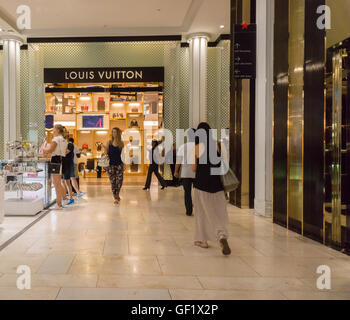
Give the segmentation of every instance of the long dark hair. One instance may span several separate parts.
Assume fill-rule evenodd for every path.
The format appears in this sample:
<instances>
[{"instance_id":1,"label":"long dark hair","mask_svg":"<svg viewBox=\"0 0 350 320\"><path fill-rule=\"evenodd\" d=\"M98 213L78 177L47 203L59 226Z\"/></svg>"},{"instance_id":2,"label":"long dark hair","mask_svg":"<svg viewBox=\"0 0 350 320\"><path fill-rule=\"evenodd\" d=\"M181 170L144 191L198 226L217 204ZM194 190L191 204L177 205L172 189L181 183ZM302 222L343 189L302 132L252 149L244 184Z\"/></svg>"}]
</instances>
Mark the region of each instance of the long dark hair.
<instances>
[{"instance_id":1,"label":"long dark hair","mask_svg":"<svg viewBox=\"0 0 350 320\"><path fill-rule=\"evenodd\" d=\"M114 140L113 133L113 131L116 131L117 134L116 139L117 145L121 150L124 146L124 144L122 140L122 132L120 128L116 127L112 129L110 144L113 144Z\"/></svg>"},{"instance_id":2,"label":"long dark hair","mask_svg":"<svg viewBox=\"0 0 350 320\"><path fill-rule=\"evenodd\" d=\"M217 143L215 140L211 131L211 128L209 124L205 122L201 122L198 126L196 132L196 144L203 143L204 145L205 150L203 154L199 157L201 159L199 163L203 162L203 161L211 163L210 154L210 152L216 152L212 155L213 157L217 156ZM205 132L205 136L204 137L202 133L203 131ZM216 165L215 160L214 161L213 165Z\"/></svg>"},{"instance_id":3,"label":"long dark hair","mask_svg":"<svg viewBox=\"0 0 350 320\"><path fill-rule=\"evenodd\" d=\"M199 142L203 142L204 141L200 141L198 134L204 130L204 131L206 134L206 138L207 144L213 142L214 140L210 130L211 130L211 128L209 124L205 122L201 122L198 126L196 132L196 144L199 144Z\"/></svg>"}]
</instances>

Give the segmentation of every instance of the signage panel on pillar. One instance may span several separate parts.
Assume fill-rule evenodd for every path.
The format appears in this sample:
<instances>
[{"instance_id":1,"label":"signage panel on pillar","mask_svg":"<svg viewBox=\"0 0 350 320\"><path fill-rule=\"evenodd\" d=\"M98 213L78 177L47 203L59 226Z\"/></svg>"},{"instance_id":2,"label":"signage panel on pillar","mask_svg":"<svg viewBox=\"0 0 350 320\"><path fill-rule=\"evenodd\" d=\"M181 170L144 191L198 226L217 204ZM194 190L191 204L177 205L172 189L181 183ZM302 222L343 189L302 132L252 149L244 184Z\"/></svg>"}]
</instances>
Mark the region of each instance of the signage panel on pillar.
<instances>
[{"instance_id":1,"label":"signage panel on pillar","mask_svg":"<svg viewBox=\"0 0 350 320\"><path fill-rule=\"evenodd\" d=\"M164 82L164 67L144 67L140 68L44 68L44 83L83 83L114 82Z\"/></svg>"},{"instance_id":2,"label":"signage panel on pillar","mask_svg":"<svg viewBox=\"0 0 350 320\"><path fill-rule=\"evenodd\" d=\"M252 79L256 78L256 24L249 24L244 23L244 24L235 25L234 44L234 77L237 79Z\"/></svg>"}]
</instances>

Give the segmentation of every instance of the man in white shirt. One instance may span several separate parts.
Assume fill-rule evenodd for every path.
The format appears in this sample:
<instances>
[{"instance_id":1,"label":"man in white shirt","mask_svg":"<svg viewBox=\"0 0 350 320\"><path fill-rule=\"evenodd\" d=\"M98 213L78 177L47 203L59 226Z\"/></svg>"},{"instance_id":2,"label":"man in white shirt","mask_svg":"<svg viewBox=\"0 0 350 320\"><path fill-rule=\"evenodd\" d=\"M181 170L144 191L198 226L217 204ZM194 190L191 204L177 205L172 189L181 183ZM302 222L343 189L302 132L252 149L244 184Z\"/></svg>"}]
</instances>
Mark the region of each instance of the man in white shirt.
<instances>
[{"instance_id":1,"label":"man in white shirt","mask_svg":"<svg viewBox=\"0 0 350 320\"><path fill-rule=\"evenodd\" d=\"M193 172L192 167L194 153L193 152L195 145L195 131L196 130L192 129L187 131L187 143L180 146L177 153L175 170L174 174L176 178L180 178L184 189L184 196L186 211L186 216L192 216L193 209L192 194L192 188L195 177L195 172ZM181 167L181 173L179 172Z\"/></svg>"}]
</instances>

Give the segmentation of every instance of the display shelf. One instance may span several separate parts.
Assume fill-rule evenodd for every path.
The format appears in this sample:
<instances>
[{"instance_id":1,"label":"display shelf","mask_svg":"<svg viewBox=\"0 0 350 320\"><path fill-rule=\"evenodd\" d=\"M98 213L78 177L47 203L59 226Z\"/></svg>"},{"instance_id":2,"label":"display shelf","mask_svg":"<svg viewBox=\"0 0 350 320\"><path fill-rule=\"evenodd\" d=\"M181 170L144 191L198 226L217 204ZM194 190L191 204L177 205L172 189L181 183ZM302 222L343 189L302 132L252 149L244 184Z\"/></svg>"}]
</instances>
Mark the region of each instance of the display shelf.
<instances>
[{"instance_id":1,"label":"display shelf","mask_svg":"<svg viewBox=\"0 0 350 320\"><path fill-rule=\"evenodd\" d=\"M140 142L138 146L133 146L133 148L140 147L143 152L144 149L144 130L145 126L144 121L158 120L163 118L158 114L160 102L162 105L162 98L159 92L137 92L133 91L132 84L136 87L149 87L149 83L124 83L112 84L104 83L104 87L118 90L120 88L127 87L131 90L127 92L97 92L85 94L77 93L72 94L71 98L76 97L70 101L69 99L67 104L76 104L75 115L75 128L68 128L71 136L75 138L75 143L81 150L84 143L89 148L82 150L88 155L79 159L79 163L84 163L86 167L88 160L91 164L94 158L95 164L99 155L95 145L98 142L108 143L114 127L119 127L122 131L129 130L131 134L137 131L140 135ZM85 115L98 115L96 114L105 115L103 128L92 128L82 127L82 122L81 117ZM69 93L69 88L90 87L94 85L90 83L88 84L66 84L67 92L63 96L68 99ZM138 174L142 175L146 173L146 166L143 164L136 170L126 170L126 174ZM48 107L54 97L52 93L48 93L46 101ZM152 135L154 135L159 126L160 120L156 126L152 126ZM98 104L99 98L104 100L104 108L100 102L100 109L98 109ZM96 172L86 172L85 176L96 176ZM99 135L95 133L98 131L106 131L106 135ZM127 144L129 143L128 138L123 137L123 141ZM142 164L145 157L141 151ZM55 118L58 117L56 112L52 112ZM150 84L159 86L159 82ZM49 111L49 107L45 110ZM147 128L151 128L148 124Z\"/></svg>"}]
</instances>

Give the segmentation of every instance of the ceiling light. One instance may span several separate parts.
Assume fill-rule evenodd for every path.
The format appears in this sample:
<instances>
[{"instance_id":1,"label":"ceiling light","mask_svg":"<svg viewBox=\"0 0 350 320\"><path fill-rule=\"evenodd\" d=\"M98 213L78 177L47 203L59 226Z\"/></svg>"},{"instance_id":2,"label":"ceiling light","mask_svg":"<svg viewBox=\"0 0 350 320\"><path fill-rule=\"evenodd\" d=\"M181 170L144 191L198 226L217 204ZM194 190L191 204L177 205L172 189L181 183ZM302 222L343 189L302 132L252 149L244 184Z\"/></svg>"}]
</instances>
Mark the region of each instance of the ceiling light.
<instances>
[{"instance_id":1,"label":"ceiling light","mask_svg":"<svg viewBox=\"0 0 350 320\"><path fill-rule=\"evenodd\" d=\"M220 29L224 29L226 27L224 25L220 25Z\"/></svg>"},{"instance_id":2,"label":"ceiling light","mask_svg":"<svg viewBox=\"0 0 350 320\"><path fill-rule=\"evenodd\" d=\"M78 99L85 101L91 100L92 99L88 96L86 97L82 96Z\"/></svg>"}]
</instances>

